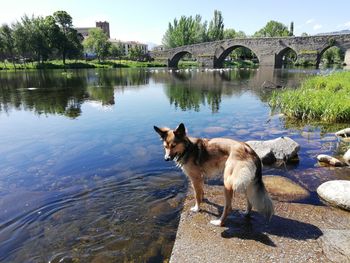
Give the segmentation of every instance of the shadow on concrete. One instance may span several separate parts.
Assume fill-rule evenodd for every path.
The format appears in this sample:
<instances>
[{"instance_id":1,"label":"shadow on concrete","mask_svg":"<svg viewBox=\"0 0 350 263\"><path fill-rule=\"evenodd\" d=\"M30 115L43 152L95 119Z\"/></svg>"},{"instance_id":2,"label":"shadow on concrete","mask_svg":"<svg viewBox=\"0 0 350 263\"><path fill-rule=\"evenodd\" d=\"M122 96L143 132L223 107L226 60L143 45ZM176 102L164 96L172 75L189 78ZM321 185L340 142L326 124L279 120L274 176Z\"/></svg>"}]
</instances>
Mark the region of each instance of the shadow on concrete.
<instances>
[{"instance_id":1,"label":"shadow on concrete","mask_svg":"<svg viewBox=\"0 0 350 263\"><path fill-rule=\"evenodd\" d=\"M324 234L317 226L311 224L288 218L286 218L276 215L273 216L270 222L267 222L263 216L255 212L254 211L250 217L245 217L236 210L230 214L225 223L226 230L221 233L222 238L237 238L254 240L262 243L266 245L275 247L276 246L269 236L272 235L300 240L317 239Z\"/></svg>"},{"instance_id":2,"label":"shadow on concrete","mask_svg":"<svg viewBox=\"0 0 350 263\"><path fill-rule=\"evenodd\" d=\"M237 238L257 241L269 246L276 247L275 243L270 239L269 235L273 235L283 237L299 240L317 239L324 234L317 226L296 220L275 215L274 215L269 223L264 216L256 212L252 212L250 217L245 216L238 210L233 210L226 219L225 224L226 229L220 234L224 238ZM223 210L223 207L206 199L202 201L214 207L217 213L203 209L200 211L219 218Z\"/></svg>"}]
</instances>

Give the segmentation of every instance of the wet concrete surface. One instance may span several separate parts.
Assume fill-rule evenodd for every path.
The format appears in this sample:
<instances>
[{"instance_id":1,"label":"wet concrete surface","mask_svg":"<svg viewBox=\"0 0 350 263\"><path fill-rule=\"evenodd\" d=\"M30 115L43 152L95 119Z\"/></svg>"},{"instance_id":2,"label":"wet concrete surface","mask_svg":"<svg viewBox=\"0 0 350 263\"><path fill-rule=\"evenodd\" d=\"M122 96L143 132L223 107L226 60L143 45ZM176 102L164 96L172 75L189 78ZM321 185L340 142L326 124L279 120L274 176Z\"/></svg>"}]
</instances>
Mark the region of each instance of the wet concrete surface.
<instances>
[{"instance_id":1,"label":"wet concrete surface","mask_svg":"<svg viewBox=\"0 0 350 263\"><path fill-rule=\"evenodd\" d=\"M190 212L190 207L194 205L193 192L189 191L184 206L179 225L177 234L170 261L171 263L180 262L350 262L350 212L327 206L317 206L313 205L278 201L274 196L275 214L268 223L263 216L253 211L251 218L244 217L242 213L245 209L245 200L243 196L236 194L233 200L233 210L226 221L224 227L219 227L209 224L210 220L217 218L222 212L224 200L223 195L223 188L219 186L211 186L205 185L206 198L199 213Z\"/></svg>"}]
</instances>

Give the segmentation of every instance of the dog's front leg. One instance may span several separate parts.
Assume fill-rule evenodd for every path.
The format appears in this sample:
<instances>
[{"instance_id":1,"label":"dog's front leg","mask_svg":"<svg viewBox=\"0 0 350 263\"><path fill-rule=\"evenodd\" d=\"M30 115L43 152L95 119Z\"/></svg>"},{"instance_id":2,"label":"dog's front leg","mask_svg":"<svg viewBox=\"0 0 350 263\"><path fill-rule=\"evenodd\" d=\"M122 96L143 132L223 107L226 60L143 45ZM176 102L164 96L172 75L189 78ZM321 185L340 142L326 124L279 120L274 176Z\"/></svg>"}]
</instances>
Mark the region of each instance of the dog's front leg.
<instances>
[{"instance_id":1,"label":"dog's front leg","mask_svg":"<svg viewBox=\"0 0 350 263\"><path fill-rule=\"evenodd\" d=\"M198 212L200 209L200 204L201 204L204 193L203 188L203 183L201 178L191 178L192 186L194 190L195 200L195 206L191 208L191 211L194 212Z\"/></svg>"}]
</instances>

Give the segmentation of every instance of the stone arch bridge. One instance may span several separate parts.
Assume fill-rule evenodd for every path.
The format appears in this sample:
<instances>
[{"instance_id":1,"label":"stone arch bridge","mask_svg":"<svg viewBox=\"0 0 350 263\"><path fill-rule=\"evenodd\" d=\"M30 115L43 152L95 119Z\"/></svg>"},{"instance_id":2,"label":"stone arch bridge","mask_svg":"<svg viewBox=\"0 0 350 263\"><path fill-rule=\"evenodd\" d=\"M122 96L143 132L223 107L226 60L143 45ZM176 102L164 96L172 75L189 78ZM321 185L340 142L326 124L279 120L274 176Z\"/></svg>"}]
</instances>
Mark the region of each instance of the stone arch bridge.
<instances>
[{"instance_id":1,"label":"stone arch bridge","mask_svg":"<svg viewBox=\"0 0 350 263\"><path fill-rule=\"evenodd\" d=\"M272 66L276 68L282 67L284 55L291 50L295 51L297 57L300 61L305 60L310 61L318 67L323 53L329 48L333 46L339 47L345 54L344 64L350 65L350 34L343 34L341 35L325 35L301 37L287 37L265 38L228 39L224 40L195 44L157 51L151 51L150 55L153 59L164 62L170 67L177 67L179 60L186 54L190 53L203 67L216 68L221 68L225 59L234 48L244 47L249 49L254 52L258 59L261 66Z\"/></svg>"}]
</instances>

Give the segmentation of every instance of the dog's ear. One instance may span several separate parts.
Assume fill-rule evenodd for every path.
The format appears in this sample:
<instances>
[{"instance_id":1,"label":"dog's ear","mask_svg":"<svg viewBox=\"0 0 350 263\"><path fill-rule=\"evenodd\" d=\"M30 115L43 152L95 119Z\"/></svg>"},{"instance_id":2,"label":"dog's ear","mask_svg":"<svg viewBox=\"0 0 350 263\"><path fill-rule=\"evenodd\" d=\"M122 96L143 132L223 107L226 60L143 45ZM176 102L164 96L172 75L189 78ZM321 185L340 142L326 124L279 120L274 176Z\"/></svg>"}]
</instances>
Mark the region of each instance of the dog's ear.
<instances>
[{"instance_id":1,"label":"dog's ear","mask_svg":"<svg viewBox=\"0 0 350 263\"><path fill-rule=\"evenodd\" d=\"M183 123L180 123L178 127L174 130L174 133L176 137L181 138L185 136L186 134L186 132L185 127Z\"/></svg>"},{"instance_id":2,"label":"dog's ear","mask_svg":"<svg viewBox=\"0 0 350 263\"><path fill-rule=\"evenodd\" d=\"M156 126L154 126L154 130L159 134L162 139L165 139L167 135L167 133L168 131L164 129L160 128L159 128Z\"/></svg>"}]
</instances>

